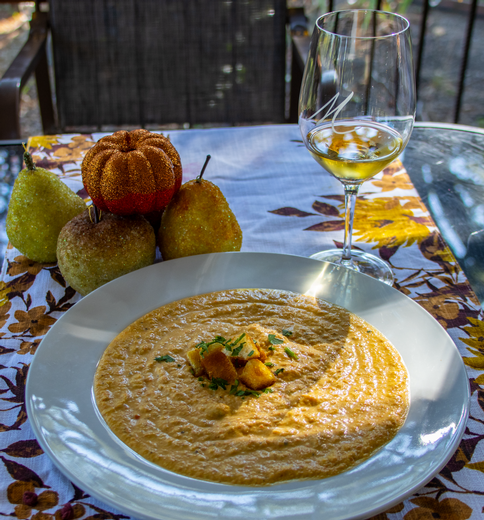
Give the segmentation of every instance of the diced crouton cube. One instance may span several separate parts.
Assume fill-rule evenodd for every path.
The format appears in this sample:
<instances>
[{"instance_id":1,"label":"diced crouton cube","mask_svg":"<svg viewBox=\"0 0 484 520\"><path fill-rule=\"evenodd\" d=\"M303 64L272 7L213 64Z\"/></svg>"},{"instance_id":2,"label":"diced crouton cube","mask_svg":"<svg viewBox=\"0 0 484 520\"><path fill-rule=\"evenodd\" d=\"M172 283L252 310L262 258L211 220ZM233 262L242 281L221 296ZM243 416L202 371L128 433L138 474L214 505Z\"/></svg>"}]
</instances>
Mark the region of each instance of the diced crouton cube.
<instances>
[{"instance_id":1,"label":"diced crouton cube","mask_svg":"<svg viewBox=\"0 0 484 520\"><path fill-rule=\"evenodd\" d=\"M246 364L240 376L241 381L248 387L254 390L258 390L272 385L276 380L276 378L269 368L262 363L259 359L251 359Z\"/></svg>"},{"instance_id":2,"label":"diced crouton cube","mask_svg":"<svg viewBox=\"0 0 484 520\"><path fill-rule=\"evenodd\" d=\"M238 359L244 361L251 359L258 359L260 356L260 351L251 337L246 334L242 339L233 346L230 346L230 350L225 346L224 353L233 360ZM232 345L239 338L232 338L228 343L228 345Z\"/></svg>"},{"instance_id":3,"label":"diced crouton cube","mask_svg":"<svg viewBox=\"0 0 484 520\"><path fill-rule=\"evenodd\" d=\"M221 343L213 343L204 348L199 348L200 354L202 358L204 358L213 353L216 352L222 351L224 349L224 345Z\"/></svg>"},{"instance_id":4,"label":"diced crouton cube","mask_svg":"<svg viewBox=\"0 0 484 520\"><path fill-rule=\"evenodd\" d=\"M237 378L237 372L229 359L220 349L209 353L205 353L205 356L201 358L202 365L210 378L216 378L225 380L228 383L233 383Z\"/></svg>"},{"instance_id":5,"label":"diced crouton cube","mask_svg":"<svg viewBox=\"0 0 484 520\"><path fill-rule=\"evenodd\" d=\"M195 348L187 352L187 357L190 364L193 370L194 375L198 377L199 376L204 372L204 369L201 363L201 358L199 349Z\"/></svg>"}]
</instances>

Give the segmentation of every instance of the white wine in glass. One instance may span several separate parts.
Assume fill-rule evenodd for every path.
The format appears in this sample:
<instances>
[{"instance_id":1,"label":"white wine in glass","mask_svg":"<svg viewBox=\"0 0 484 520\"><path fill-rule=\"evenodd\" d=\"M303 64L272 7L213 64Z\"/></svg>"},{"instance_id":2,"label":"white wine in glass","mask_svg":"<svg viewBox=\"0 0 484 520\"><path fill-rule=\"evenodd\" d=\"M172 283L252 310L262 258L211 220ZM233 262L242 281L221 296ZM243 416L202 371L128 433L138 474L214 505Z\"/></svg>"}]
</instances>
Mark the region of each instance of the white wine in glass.
<instances>
[{"instance_id":1,"label":"white wine in glass","mask_svg":"<svg viewBox=\"0 0 484 520\"><path fill-rule=\"evenodd\" d=\"M330 13L318 18L312 37L302 83L299 106L299 125L304 142L312 157L327 171L343 183L345 194L345 233L343 249L328 250L313 254L313 258L343 265L374 277L392 285L394 279L390 266L380 258L368 253L351 250L351 238L356 197L361 183L379 173L402 153L410 137L415 117L415 85L409 22L398 14L369 10L350 10Z\"/></svg>"}]
</instances>

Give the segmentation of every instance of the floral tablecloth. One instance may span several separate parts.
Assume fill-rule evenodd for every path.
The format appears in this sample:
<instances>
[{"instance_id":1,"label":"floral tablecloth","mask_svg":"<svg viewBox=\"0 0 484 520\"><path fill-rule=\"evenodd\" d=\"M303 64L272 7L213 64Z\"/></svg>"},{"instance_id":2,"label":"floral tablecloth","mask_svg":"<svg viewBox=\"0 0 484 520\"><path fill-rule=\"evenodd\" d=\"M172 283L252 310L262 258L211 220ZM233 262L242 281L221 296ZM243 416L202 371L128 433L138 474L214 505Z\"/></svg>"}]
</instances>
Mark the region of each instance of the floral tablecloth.
<instances>
[{"instance_id":1,"label":"floral tablecloth","mask_svg":"<svg viewBox=\"0 0 484 520\"><path fill-rule=\"evenodd\" d=\"M484 324L482 310L464 275L421 201L401 163L396 161L382 173L362 186L356 209L354 232L354 247L373 252L391 264L396 278L395 287L425 308L448 332L456 344L466 365L471 393L470 418L461 444L446 466L424 487L404 502L375 517L379 520L448 520L481 519L484 515ZM181 155L185 181L197 176L208 153L213 157L203 177L219 185L244 231L242 251L274 252L308 256L319 250L342 245L344 208L342 186L314 161L304 147L297 126L288 125L169 132L170 138ZM43 337L57 320L81 298L64 280L56 264L36 264L10 246L4 260L0 285L0 398L2 402L0 420L0 515L23 519L48 520L54 516L58 520L86 518L128 518L125 514L99 502L68 481L55 467L39 445L29 424L25 406L25 385L30 363ZM80 174L80 164L85 153L103 134L34 137L29 140L29 147L38 165L54 171L75 191L84 194Z\"/></svg>"}]
</instances>

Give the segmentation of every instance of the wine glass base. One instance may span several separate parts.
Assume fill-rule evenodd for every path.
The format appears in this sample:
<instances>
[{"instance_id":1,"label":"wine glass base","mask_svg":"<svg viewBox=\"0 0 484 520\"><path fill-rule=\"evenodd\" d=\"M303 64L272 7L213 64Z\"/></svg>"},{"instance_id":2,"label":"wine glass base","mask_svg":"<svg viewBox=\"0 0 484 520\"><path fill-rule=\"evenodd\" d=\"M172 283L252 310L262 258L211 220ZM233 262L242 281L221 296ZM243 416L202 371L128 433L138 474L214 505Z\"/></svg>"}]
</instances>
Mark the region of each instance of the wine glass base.
<instances>
[{"instance_id":1,"label":"wine glass base","mask_svg":"<svg viewBox=\"0 0 484 520\"><path fill-rule=\"evenodd\" d=\"M343 253L342 249L332 249L313 254L309 257L317 260L324 261L343 266L349 269L368 275L381 281L388 285L392 286L394 282L394 275L389 265L377 256L364 252L356 250L351 250L351 259L347 260L343 259Z\"/></svg>"}]
</instances>

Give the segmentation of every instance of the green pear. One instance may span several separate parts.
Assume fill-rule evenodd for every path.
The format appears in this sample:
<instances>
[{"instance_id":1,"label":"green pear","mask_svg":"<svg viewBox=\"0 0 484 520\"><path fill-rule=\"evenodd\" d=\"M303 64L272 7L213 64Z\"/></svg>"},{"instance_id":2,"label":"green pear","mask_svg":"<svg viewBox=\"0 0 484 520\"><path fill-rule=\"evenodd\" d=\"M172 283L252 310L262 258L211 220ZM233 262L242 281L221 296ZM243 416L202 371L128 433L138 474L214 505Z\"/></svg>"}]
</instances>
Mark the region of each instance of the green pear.
<instances>
[{"instance_id":1,"label":"green pear","mask_svg":"<svg viewBox=\"0 0 484 520\"><path fill-rule=\"evenodd\" d=\"M186 182L173 197L167 206L162 216L158 237L159 247L164 260L194 255L218 252L240 251L242 244L242 232L237 220L220 188L211 182L201 178L210 157L209 155L201 173L196 179Z\"/></svg>"},{"instance_id":2,"label":"green pear","mask_svg":"<svg viewBox=\"0 0 484 520\"><path fill-rule=\"evenodd\" d=\"M55 174L44 169L36 167L29 152L24 152L24 159L26 167L19 173L13 187L6 220L6 231L10 243L29 259L37 262L46 263L55 262L58 235L65 224L77 215L86 209L86 203L59 179Z\"/></svg>"}]
</instances>

